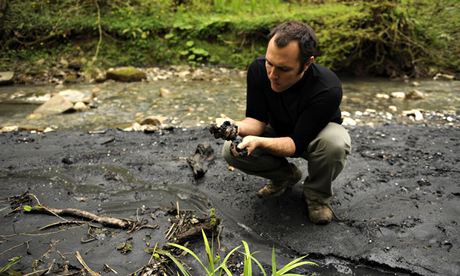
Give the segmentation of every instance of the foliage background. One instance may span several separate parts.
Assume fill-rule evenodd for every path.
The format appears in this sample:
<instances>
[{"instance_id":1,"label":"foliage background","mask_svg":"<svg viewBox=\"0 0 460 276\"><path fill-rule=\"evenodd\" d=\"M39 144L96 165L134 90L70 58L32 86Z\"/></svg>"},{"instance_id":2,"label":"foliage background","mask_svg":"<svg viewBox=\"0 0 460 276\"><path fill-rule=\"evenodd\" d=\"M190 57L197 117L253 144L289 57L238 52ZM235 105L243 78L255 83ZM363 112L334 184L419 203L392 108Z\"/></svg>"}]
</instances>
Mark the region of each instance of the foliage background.
<instances>
[{"instance_id":1,"label":"foliage background","mask_svg":"<svg viewBox=\"0 0 460 276\"><path fill-rule=\"evenodd\" d=\"M255 57L264 54L268 31L278 23L288 20L297 20L309 23L317 32L322 53L317 61L338 71L359 75L396 76L407 75L413 77L432 75L438 72L457 73L460 67L460 44L456 42L460 39L459 0L383 0L379 1L313 0L267 0L263 1L249 0L32 0L0 0L0 70L35 71L55 66L62 60L80 62L84 68L127 65L142 66L156 66L187 63L194 65L207 64L243 68Z\"/></svg>"}]
</instances>

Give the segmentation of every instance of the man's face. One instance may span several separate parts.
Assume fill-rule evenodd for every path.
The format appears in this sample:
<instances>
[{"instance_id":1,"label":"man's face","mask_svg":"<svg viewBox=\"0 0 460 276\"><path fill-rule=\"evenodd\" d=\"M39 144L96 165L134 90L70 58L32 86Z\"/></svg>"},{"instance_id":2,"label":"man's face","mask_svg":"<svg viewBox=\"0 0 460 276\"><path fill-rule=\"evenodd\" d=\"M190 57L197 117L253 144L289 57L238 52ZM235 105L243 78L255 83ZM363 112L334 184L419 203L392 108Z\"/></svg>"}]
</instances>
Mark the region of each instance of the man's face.
<instances>
[{"instance_id":1,"label":"man's face","mask_svg":"<svg viewBox=\"0 0 460 276\"><path fill-rule=\"evenodd\" d=\"M303 70L299 71L301 66L298 59L300 50L297 41L292 41L282 48L277 47L274 41L276 35L269 41L266 54L266 68L268 77L270 81L272 90L276 92L283 92L289 88L302 78L304 71L308 66L302 64Z\"/></svg>"}]
</instances>

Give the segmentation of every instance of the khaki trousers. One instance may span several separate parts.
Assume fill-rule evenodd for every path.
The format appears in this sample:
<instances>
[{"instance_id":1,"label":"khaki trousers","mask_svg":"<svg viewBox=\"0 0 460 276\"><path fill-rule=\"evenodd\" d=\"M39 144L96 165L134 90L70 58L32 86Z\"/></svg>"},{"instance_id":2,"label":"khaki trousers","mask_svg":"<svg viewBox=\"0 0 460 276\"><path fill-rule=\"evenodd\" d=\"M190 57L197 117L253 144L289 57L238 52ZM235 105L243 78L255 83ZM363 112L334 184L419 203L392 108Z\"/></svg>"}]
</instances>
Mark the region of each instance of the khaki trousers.
<instances>
[{"instance_id":1,"label":"khaki trousers","mask_svg":"<svg viewBox=\"0 0 460 276\"><path fill-rule=\"evenodd\" d=\"M308 161L308 169L307 176L304 182L304 194L306 198L328 202L333 195L332 188L332 182L337 177L344 167L346 163L346 158L351 150L351 140L349 135L344 127L336 123L329 123L317 136L314 140L310 142L306 150L302 155L302 158ZM232 155L230 151L230 141L226 141L223 148L222 154L227 163L240 170L248 174L262 177L271 180L275 183L280 182L292 173L291 168L287 159L283 157L275 156L261 149L256 149L250 156L242 157ZM269 137L273 137L273 131L269 126L262 136Z\"/></svg>"}]
</instances>

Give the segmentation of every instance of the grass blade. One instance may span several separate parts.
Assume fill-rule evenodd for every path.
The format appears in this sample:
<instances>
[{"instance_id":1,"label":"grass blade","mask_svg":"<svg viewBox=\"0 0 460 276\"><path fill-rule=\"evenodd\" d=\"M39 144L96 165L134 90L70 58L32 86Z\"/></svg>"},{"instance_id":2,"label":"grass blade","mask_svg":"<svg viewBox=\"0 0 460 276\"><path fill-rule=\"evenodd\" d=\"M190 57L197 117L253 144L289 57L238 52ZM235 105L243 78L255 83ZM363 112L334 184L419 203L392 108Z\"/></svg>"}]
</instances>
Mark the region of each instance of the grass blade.
<instances>
[{"instance_id":1,"label":"grass blade","mask_svg":"<svg viewBox=\"0 0 460 276\"><path fill-rule=\"evenodd\" d=\"M227 265L226 265L229 258L233 255L235 251L239 249L242 246L238 246L233 249L227 254L222 262L216 269L214 272L218 271L218 270L222 269L228 274L226 275L232 276L232 274L228 269Z\"/></svg>"},{"instance_id":2,"label":"grass blade","mask_svg":"<svg viewBox=\"0 0 460 276\"><path fill-rule=\"evenodd\" d=\"M170 252L159 249L157 249L156 252L160 254L164 255L171 259L178 268L180 272L181 272L183 276L191 276L180 261L171 254Z\"/></svg>"},{"instance_id":3,"label":"grass blade","mask_svg":"<svg viewBox=\"0 0 460 276\"><path fill-rule=\"evenodd\" d=\"M244 276L252 276L252 266L251 253L248 246L247 242L243 241L242 241L244 248L244 256L245 254L244 261Z\"/></svg>"},{"instance_id":4,"label":"grass blade","mask_svg":"<svg viewBox=\"0 0 460 276\"><path fill-rule=\"evenodd\" d=\"M251 258L257 265L264 276L266 276L266 273L261 263L253 256L251 256Z\"/></svg>"},{"instance_id":5,"label":"grass blade","mask_svg":"<svg viewBox=\"0 0 460 276\"><path fill-rule=\"evenodd\" d=\"M307 257L307 255L306 255L292 261L287 264L282 268L278 271L277 270L276 275L285 275L285 273L286 273L297 267L299 267L305 265L317 265L316 263L309 261L302 261L303 259Z\"/></svg>"},{"instance_id":6,"label":"grass blade","mask_svg":"<svg viewBox=\"0 0 460 276\"><path fill-rule=\"evenodd\" d=\"M207 237L203 229L202 230L202 234L205 247L205 250L207 254L208 260L208 270L206 271L210 271L214 272L215 271L214 264L214 256L209 244Z\"/></svg>"},{"instance_id":7,"label":"grass blade","mask_svg":"<svg viewBox=\"0 0 460 276\"><path fill-rule=\"evenodd\" d=\"M184 251L189 254L198 261L200 264L209 276L210 272L207 268L203 263L199 257L191 250L181 245L173 243L168 243L168 245L178 248Z\"/></svg>"}]
</instances>

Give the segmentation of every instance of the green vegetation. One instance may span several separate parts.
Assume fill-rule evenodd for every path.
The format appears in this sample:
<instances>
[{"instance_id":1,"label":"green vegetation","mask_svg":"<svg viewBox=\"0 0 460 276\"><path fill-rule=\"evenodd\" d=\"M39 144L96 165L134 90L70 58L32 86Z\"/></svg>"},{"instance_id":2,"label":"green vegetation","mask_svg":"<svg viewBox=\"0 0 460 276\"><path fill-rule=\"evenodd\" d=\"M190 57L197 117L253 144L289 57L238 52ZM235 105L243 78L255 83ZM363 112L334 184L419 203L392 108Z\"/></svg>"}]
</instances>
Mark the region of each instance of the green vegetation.
<instances>
[{"instance_id":1,"label":"green vegetation","mask_svg":"<svg viewBox=\"0 0 460 276\"><path fill-rule=\"evenodd\" d=\"M18 256L17 256L8 260L8 263L7 263L1 267L0 268L0 275L22 275L11 268L13 267L13 266L21 261L22 257Z\"/></svg>"},{"instance_id":2,"label":"green vegetation","mask_svg":"<svg viewBox=\"0 0 460 276\"><path fill-rule=\"evenodd\" d=\"M224 274L229 275L233 275L228 266L229 259L234 255L241 246L236 247L226 254L226 255L222 260L220 254L216 253L213 247L213 242L210 243L204 231L202 230L203 241L206 254L206 261L203 261L195 252L183 245L173 243L169 243L170 246L177 248L192 256L202 268L205 273L202 275L213 276L219 276ZM301 276L301 274L295 274L290 271L296 268L307 265L317 265L313 262L303 260L306 256L298 258L285 265L281 269L277 269L275 251L273 248L272 255L272 270L270 275L275 276L289 275L294 276ZM259 261L254 256L255 252L251 252L246 241L242 241L244 249L244 252L240 252L243 256L243 276L253 276L252 262L256 263L262 275L266 276L267 272ZM154 258L160 258L161 254L171 259L183 276L191 275L185 268L183 263L169 252L155 248L150 252Z\"/></svg>"},{"instance_id":3,"label":"green vegetation","mask_svg":"<svg viewBox=\"0 0 460 276\"><path fill-rule=\"evenodd\" d=\"M266 35L273 26L287 20L299 20L309 23L318 33L322 55L318 58L319 62L336 70L350 72L358 75L367 74L390 76L397 75L423 76L441 70L457 73L459 66L460 47L458 43L460 24L456 13L460 8L460 3L455 0L422 0L342 1L338 0L320 1L298 0L294 1L270 0L265 1L245 0L132 0L128 1L88 0L34 0L28 1L12 0L2 1L8 3L5 10L0 12L0 48L0 70L12 69L33 74L47 68L59 65L62 59L69 61L78 60L84 68L128 65L139 66L153 66L188 63L193 65L206 64L244 68L255 57L264 54L266 43Z\"/></svg>"}]
</instances>

